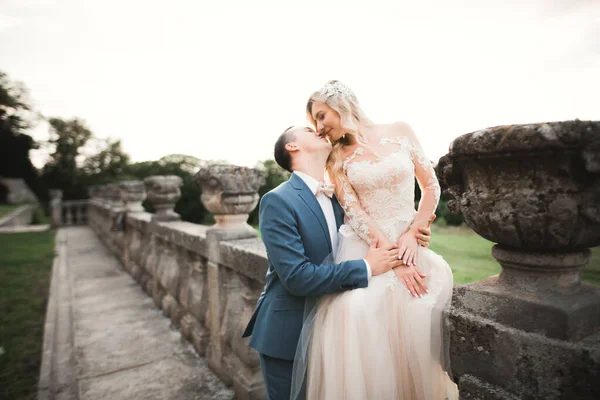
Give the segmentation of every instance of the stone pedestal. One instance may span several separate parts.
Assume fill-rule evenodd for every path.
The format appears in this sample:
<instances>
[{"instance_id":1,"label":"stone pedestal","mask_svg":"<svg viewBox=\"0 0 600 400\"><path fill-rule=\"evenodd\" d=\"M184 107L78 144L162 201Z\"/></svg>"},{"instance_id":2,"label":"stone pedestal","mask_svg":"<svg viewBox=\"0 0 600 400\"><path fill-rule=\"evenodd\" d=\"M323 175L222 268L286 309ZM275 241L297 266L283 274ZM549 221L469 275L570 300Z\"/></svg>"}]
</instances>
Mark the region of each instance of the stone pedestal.
<instances>
[{"instance_id":1,"label":"stone pedestal","mask_svg":"<svg viewBox=\"0 0 600 400\"><path fill-rule=\"evenodd\" d=\"M58 227L62 225L62 198L63 194L62 190L56 189L50 189L49 192L51 200L50 199L51 217L51 226L54 228Z\"/></svg>"},{"instance_id":2,"label":"stone pedestal","mask_svg":"<svg viewBox=\"0 0 600 400\"><path fill-rule=\"evenodd\" d=\"M152 217L152 221L161 222L181 220L181 216L174 212L175 205L181 196L180 188L183 184L182 180L179 176L171 175L166 176L153 176L143 179L147 194L147 198L156 211Z\"/></svg>"},{"instance_id":3,"label":"stone pedestal","mask_svg":"<svg viewBox=\"0 0 600 400\"><path fill-rule=\"evenodd\" d=\"M127 181L125 182L120 182L119 184L121 192L121 198L125 205L126 210L129 212L143 212L144 210L142 203L146 197L146 193L143 181Z\"/></svg>"},{"instance_id":4,"label":"stone pedestal","mask_svg":"<svg viewBox=\"0 0 600 400\"><path fill-rule=\"evenodd\" d=\"M511 397L533 399L600 398L600 385L596 382L600 369L600 288L580 282L579 274L589 260L589 247L600 245L600 122L567 121L555 123L495 127L461 136L452 143L449 154L443 157L438 164L438 173L446 194L452 199L447 206L451 211L462 214L466 224L483 237L497 243L491 252L503 268L499 275L456 288L449 316L452 371L458 379L462 398L479 399Z\"/></svg>"},{"instance_id":5,"label":"stone pedestal","mask_svg":"<svg viewBox=\"0 0 600 400\"><path fill-rule=\"evenodd\" d=\"M211 165L200 169L195 178L202 189L201 199L204 206L214 215L216 222L207 232L207 241L208 255L207 272L208 284L211 289L209 293L211 346L207 350L208 365L224 380L234 385L236 398L251 399L262 399L266 397L259 366L256 362L256 354L247 355L251 351L247 345L247 341L236 336L228 348L222 345L223 326L231 325L223 322L224 315L231 317L223 307L222 299L227 296L228 289L222 284L228 280L223 278L221 244L225 241L253 238L257 237L257 231L247 223L248 215L256 206L259 199L258 190L264 184L265 174L261 171L249 168L229 165ZM247 301L253 302L252 307L240 307L244 309L253 309L257 299L246 292ZM243 367L233 369L228 359L238 360ZM251 316L245 315L245 322Z\"/></svg>"},{"instance_id":6,"label":"stone pedestal","mask_svg":"<svg viewBox=\"0 0 600 400\"><path fill-rule=\"evenodd\" d=\"M121 189L118 183L111 183L103 186L105 200L109 203L113 211L121 212L124 208L124 204L121 195Z\"/></svg>"}]
</instances>

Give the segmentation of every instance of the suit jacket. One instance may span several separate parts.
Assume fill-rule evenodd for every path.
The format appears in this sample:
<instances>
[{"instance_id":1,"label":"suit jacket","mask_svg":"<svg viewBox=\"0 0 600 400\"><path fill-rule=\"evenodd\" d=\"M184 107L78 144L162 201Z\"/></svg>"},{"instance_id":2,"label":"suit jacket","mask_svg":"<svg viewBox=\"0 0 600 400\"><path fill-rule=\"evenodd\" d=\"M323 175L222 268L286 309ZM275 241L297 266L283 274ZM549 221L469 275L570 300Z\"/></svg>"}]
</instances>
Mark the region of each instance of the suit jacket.
<instances>
[{"instance_id":1,"label":"suit jacket","mask_svg":"<svg viewBox=\"0 0 600 400\"><path fill-rule=\"evenodd\" d=\"M335 264L321 264L332 251L331 240L325 217L316 197L300 177L293 173L290 179L262 197L259 208L260 226L261 235L267 251L268 261L268 269L265 288L258 300L256 309L242 337L252 336L249 345L260 353L273 357L293 361L303 322L304 308L307 298L351 289L368 287L367 269L364 260L353 260ZM332 203L338 230L343 221L344 211L334 197Z\"/></svg>"}]
</instances>

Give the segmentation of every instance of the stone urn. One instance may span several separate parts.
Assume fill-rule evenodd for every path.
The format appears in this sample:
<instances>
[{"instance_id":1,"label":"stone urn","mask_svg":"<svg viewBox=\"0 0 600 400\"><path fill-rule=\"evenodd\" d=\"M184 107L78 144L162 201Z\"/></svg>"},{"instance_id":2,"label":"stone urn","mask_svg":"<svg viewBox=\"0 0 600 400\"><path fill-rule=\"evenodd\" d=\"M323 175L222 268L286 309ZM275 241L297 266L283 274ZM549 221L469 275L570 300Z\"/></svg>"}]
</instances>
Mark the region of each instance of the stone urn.
<instances>
[{"instance_id":1,"label":"stone urn","mask_svg":"<svg viewBox=\"0 0 600 400\"><path fill-rule=\"evenodd\" d=\"M456 214L462 214L465 223L481 236L496 243L492 253L502 267L502 272L493 282L495 286L553 301L560 297L593 292L593 297L599 294L596 288L581 283L579 274L590 258L589 248L600 245L600 122L577 120L524 125L507 125L477 131L459 137L453 141L448 154L439 160L438 175L447 195L451 198L448 204L449 209ZM593 324L570 328L550 336L571 337L589 334L597 327L600 320L596 318ZM595 310L596 316L600 318L600 310Z\"/></svg>"},{"instance_id":2,"label":"stone urn","mask_svg":"<svg viewBox=\"0 0 600 400\"><path fill-rule=\"evenodd\" d=\"M152 204L156 211L152 218L153 221L177 221L181 219L180 215L174 212L175 205L181 196L180 188L183 184L182 180L179 176L171 175L157 175L144 179L144 184L146 189L148 201Z\"/></svg>"},{"instance_id":3,"label":"stone urn","mask_svg":"<svg viewBox=\"0 0 600 400\"><path fill-rule=\"evenodd\" d=\"M104 190L105 198L110 205L115 209L120 210L123 206L123 202L121 196L121 191L118 183L111 183L104 185Z\"/></svg>"},{"instance_id":4,"label":"stone urn","mask_svg":"<svg viewBox=\"0 0 600 400\"><path fill-rule=\"evenodd\" d=\"M146 193L143 181L126 181L118 183L121 191L121 198L125 204L126 208L128 212L143 212L144 210L142 203L146 197Z\"/></svg>"},{"instance_id":5,"label":"stone urn","mask_svg":"<svg viewBox=\"0 0 600 400\"><path fill-rule=\"evenodd\" d=\"M571 121L499 126L466 134L455 139L451 145L449 153L440 159L437 172L445 195L449 197L448 207L454 214L461 214L466 224L481 236L496 243L491 252L502 267L501 274L455 288L449 319L452 333L450 346L453 371L462 380L461 395L471 398L490 398L489 386L534 399L549 399L567 388L586 389L573 384L571 373L583 353L600 357L600 348L588 340L600 331L600 287L582 283L579 274L591 258L589 248L600 245L600 121ZM536 384L532 385L530 375L539 362L540 369L536 371ZM589 374L581 373L582 379L587 380ZM589 365L598 365L600 358Z\"/></svg>"},{"instance_id":6,"label":"stone urn","mask_svg":"<svg viewBox=\"0 0 600 400\"><path fill-rule=\"evenodd\" d=\"M216 223L214 228L218 228L250 232L256 232L247 222L249 214L256 206L259 200L258 190L265 183L266 173L256 169L225 164L213 164L201 168L195 176L195 180L202 189L201 201L208 211L214 215Z\"/></svg>"},{"instance_id":7,"label":"stone urn","mask_svg":"<svg viewBox=\"0 0 600 400\"><path fill-rule=\"evenodd\" d=\"M49 193L51 201L51 205L53 205L55 203L60 203L62 200L63 195L63 191L59 189L49 189Z\"/></svg>"}]
</instances>

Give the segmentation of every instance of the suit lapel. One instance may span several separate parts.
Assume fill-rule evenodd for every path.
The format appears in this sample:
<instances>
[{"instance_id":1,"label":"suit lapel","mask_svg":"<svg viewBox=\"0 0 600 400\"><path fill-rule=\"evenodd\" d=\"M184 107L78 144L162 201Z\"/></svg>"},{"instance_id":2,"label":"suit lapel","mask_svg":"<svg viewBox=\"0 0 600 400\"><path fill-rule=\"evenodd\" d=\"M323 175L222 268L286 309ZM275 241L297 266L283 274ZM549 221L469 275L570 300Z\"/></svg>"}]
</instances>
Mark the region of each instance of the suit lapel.
<instances>
[{"instance_id":1,"label":"suit lapel","mask_svg":"<svg viewBox=\"0 0 600 400\"><path fill-rule=\"evenodd\" d=\"M326 238L326 240L330 250L332 249L332 245L328 226L323 212L321 207L318 202L315 196L312 192L300 177L293 173L290 182L293 187L297 190L299 195L313 213L317 219Z\"/></svg>"}]
</instances>

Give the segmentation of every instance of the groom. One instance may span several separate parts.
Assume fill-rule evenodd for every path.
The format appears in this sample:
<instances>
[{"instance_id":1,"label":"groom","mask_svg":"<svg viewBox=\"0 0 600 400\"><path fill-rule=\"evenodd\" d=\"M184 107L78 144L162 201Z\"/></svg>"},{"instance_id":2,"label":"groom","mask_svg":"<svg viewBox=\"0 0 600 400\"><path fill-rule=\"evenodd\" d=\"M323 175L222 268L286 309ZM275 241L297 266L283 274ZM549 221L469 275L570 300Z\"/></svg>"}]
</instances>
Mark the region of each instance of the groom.
<instances>
[{"instance_id":1,"label":"groom","mask_svg":"<svg viewBox=\"0 0 600 400\"><path fill-rule=\"evenodd\" d=\"M376 242L372 244L364 259L345 261L338 264L320 264L336 248L338 231L344 220L344 211L327 186L321 184L327 159L332 147L327 139L318 135L311 128L290 127L280 136L275 145L274 154L277 163L292 174L290 179L262 197L259 210L260 230L268 255L268 268L265 288L258 301L256 309L242 337L251 336L250 346L258 351L267 393L269 400L289 399L290 395L293 361L302 325L306 297L323 295L348 290L367 287L370 278L402 265L395 247L376 248ZM424 229L419 241L428 246L430 230Z\"/></svg>"}]
</instances>

